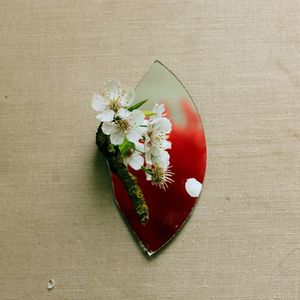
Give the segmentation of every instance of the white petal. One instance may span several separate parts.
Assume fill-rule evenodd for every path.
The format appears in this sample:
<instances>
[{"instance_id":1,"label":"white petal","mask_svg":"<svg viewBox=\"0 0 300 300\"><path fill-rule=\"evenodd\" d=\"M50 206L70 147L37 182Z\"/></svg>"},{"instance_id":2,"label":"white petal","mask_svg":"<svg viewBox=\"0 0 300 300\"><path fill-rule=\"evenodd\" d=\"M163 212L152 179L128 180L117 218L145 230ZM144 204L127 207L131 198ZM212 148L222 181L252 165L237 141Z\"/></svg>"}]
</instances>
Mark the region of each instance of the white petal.
<instances>
[{"instance_id":1,"label":"white petal","mask_svg":"<svg viewBox=\"0 0 300 300\"><path fill-rule=\"evenodd\" d=\"M185 184L185 188L188 194L192 197L197 197L199 196L202 189L202 184L194 178L188 178Z\"/></svg>"},{"instance_id":2,"label":"white petal","mask_svg":"<svg viewBox=\"0 0 300 300\"><path fill-rule=\"evenodd\" d=\"M159 119L157 123L158 128L156 128L160 131L164 131L163 132L167 133L171 132L172 126L172 125L169 119L168 119L164 117L160 119Z\"/></svg>"},{"instance_id":3,"label":"white petal","mask_svg":"<svg viewBox=\"0 0 300 300\"><path fill-rule=\"evenodd\" d=\"M150 148L150 152L154 155L156 156L160 156L161 155L162 149L156 145L152 145Z\"/></svg>"},{"instance_id":4,"label":"white petal","mask_svg":"<svg viewBox=\"0 0 300 300\"><path fill-rule=\"evenodd\" d=\"M171 142L166 140L165 140L163 144L164 149L171 149Z\"/></svg>"},{"instance_id":5,"label":"white petal","mask_svg":"<svg viewBox=\"0 0 300 300\"><path fill-rule=\"evenodd\" d=\"M153 109L153 112L157 113L156 114L156 116L161 116L159 117L163 116L163 115L165 111L165 109L164 104L160 104L156 103Z\"/></svg>"},{"instance_id":6,"label":"white petal","mask_svg":"<svg viewBox=\"0 0 300 300\"><path fill-rule=\"evenodd\" d=\"M172 124L170 120L166 118L161 118L160 127L160 129L163 129L165 133L170 133L172 129Z\"/></svg>"},{"instance_id":7,"label":"white petal","mask_svg":"<svg viewBox=\"0 0 300 300\"><path fill-rule=\"evenodd\" d=\"M109 135L117 131L117 129L116 125L112 122L105 122L103 123L101 128L104 134Z\"/></svg>"},{"instance_id":8,"label":"white petal","mask_svg":"<svg viewBox=\"0 0 300 300\"><path fill-rule=\"evenodd\" d=\"M135 170L140 170L144 163L144 161L143 157L135 152L128 158L128 164Z\"/></svg>"},{"instance_id":9,"label":"white petal","mask_svg":"<svg viewBox=\"0 0 300 300\"><path fill-rule=\"evenodd\" d=\"M55 280L53 279L49 279L48 284L47 286L48 290L52 290L55 286Z\"/></svg>"},{"instance_id":10,"label":"white petal","mask_svg":"<svg viewBox=\"0 0 300 300\"><path fill-rule=\"evenodd\" d=\"M109 99L113 100L114 99L119 97L121 85L119 81L109 80L104 83L104 89L105 93Z\"/></svg>"},{"instance_id":11,"label":"white petal","mask_svg":"<svg viewBox=\"0 0 300 300\"><path fill-rule=\"evenodd\" d=\"M148 128L141 125L138 127L138 129L141 134L141 135L145 136L146 135L148 130L146 129Z\"/></svg>"},{"instance_id":12,"label":"white petal","mask_svg":"<svg viewBox=\"0 0 300 300\"><path fill-rule=\"evenodd\" d=\"M151 166L152 165L151 154L150 152L146 152L145 155L145 161L148 166Z\"/></svg>"},{"instance_id":13,"label":"white petal","mask_svg":"<svg viewBox=\"0 0 300 300\"><path fill-rule=\"evenodd\" d=\"M133 129L129 131L126 136L127 136L128 141L135 143L136 143L140 140L141 136L141 132L137 129Z\"/></svg>"},{"instance_id":14,"label":"white petal","mask_svg":"<svg viewBox=\"0 0 300 300\"><path fill-rule=\"evenodd\" d=\"M149 124L149 120L145 119L144 119L143 123L140 125L147 126Z\"/></svg>"},{"instance_id":15,"label":"white petal","mask_svg":"<svg viewBox=\"0 0 300 300\"><path fill-rule=\"evenodd\" d=\"M142 137L143 135L143 138L146 133L147 135L147 128L143 127L139 127L141 126L135 128L135 129L138 133L139 131L140 136Z\"/></svg>"},{"instance_id":16,"label":"white petal","mask_svg":"<svg viewBox=\"0 0 300 300\"><path fill-rule=\"evenodd\" d=\"M104 82L103 89L107 91L111 91L120 89L121 85L119 81L115 80L106 80L108 81Z\"/></svg>"},{"instance_id":17,"label":"white petal","mask_svg":"<svg viewBox=\"0 0 300 300\"><path fill-rule=\"evenodd\" d=\"M133 110L132 113L131 117L134 123L138 126L144 124L144 122L145 116L143 112L137 109L135 110Z\"/></svg>"},{"instance_id":18,"label":"white petal","mask_svg":"<svg viewBox=\"0 0 300 300\"><path fill-rule=\"evenodd\" d=\"M113 120L114 118L115 113L114 111L110 109L107 109L105 110L96 116L96 118L102 122L109 122Z\"/></svg>"},{"instance_id":19,"label":"white petal","mask_svg":"<svg viewBox=\"0 0 300 300\"><path fill-rule=\"evenodd\" d=\"M96 111L102 111L106 109L107 107L106 102L104 98L98 94L94 94L92 102L92 108Z\"/></svg>"},{"instance_id":20,"label":"white petal","mask_svg":"<svg viewBox=\"0 0 300 300\"><path fill-rule=\"evenodd\" d=\"M124 133L120 131L115 131L117 132L113 132L110 137L111 143L115 145L121 145L123 143L125 135Z\"/></svg>"},{"instance_id":21,"label":"white petal","mask_svg":"<svg viewBox=\"0 0 300 300\"><path fill-rule=\"evenodd\" d=\"M128 89L123 91L122 96L120 98L120 102L121 106L125 107L128 106L134 101L135 97L135 92L133 88L128 88Z\"/></svg>"},{"instance_id":22,"label":"white petal","mask_svg":"<svg viewBox=\"0 0 300 300\"><path fill-rule=\"evenodd\" d=\"M147 146L150 142L150 138L148 134L149 133L146 133L142 136L144 136L144 140L145 146L149 147Z\"/></svg>"},{"instance_id":23,"label":"white petal","mask_svg":"<svg viewBox=\"0 0 300 300\"><path fill-rule=\"evenodd\" d=\"M141 143L142 142L138 142L136 143L135 144L135 149L141 152L144 152L145 150L145 144Z\"/></svg>"},{"instance_id":24,"label":"white petal","mask_svg":"<svg viewBox=\"0 0 300 300\"><path fill-rule=\"evenodd\" d=\"M153 156L152 161L152 162L157 164L164 168L167 168L169 166L170 162L170 156L168 152L166 151L160 151L159 155L155 156Z\"/></svg>"},{"instance_id":25,"label":"white petal","mask_svg":"<svg viewBox=\"0 0 300 300\"><path fill-rule=\"evenodd\" d=\"M167 168L170 164L170 154L166 151L162 151L161 156L160 155L161 160L160 165L161 163L162 167Z\"/></svg>"},{"instance_id":26,"label":"white petal","mask_svg":"<svg viewBox=\"0 0 300 300\"><path fill-rule=\"evenodd\" d=\"M120 108L118 111L117 116L123 119L126 119L130 117L131 116L131 112L124 108Z\"/></svg>"}]
</instances>

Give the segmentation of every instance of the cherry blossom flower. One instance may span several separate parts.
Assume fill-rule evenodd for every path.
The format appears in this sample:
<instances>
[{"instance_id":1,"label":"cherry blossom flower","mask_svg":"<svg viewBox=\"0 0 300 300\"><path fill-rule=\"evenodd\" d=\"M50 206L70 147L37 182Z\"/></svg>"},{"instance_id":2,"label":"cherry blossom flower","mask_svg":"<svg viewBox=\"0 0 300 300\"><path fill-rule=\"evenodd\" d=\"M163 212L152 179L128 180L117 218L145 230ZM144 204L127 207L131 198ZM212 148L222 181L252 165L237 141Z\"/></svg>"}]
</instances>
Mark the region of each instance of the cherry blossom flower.
<instances>
[{"instance_id":1,"label":"cherry blossom flower","mask_svg":"<svg viewBox=\"0 0 300 300\"><path fill-rule=\"evenodd\" d=\"M171 148L171 142L166 139L168 139L168 135L171 131L172 126L170 120L164 117L156 119L154 123L150 120L147 127L147 132L144 136L145 139L144 144L145 159L147 164L152 164L152 162L159 161L163 160L166 165L166 159L170 159L168 155L166 155L166 150Z\"/></svg>"},{"instance_id":2,"label":"cherry blossom flower","mask_svg":"<svg viewBox=\"0 0 300 300\"><path fill-rule=\"evenodd\" d=\"M150 115L149 122L151 124L153 124L160 120L163 117L165 117L165 109L164 104L160 104L156 103L153 108L152 111L155 114L151 116Z\"/></svg>"},{"instance_id":3,"label":"cherry blossom flower","mask_svg":"<svg viewBox=\"0 0 300 300\"><path fill-rule=\"evenodd\" d=\"M114 81L110 80L105 83L102 90L99 94L94 94L92 102L92 108L96 111L100 113L95 117L102 122L109 122L113 120L115 116L121 108L127 107L134 101L135 95L134 89L123 89L119 81Z\"/></svg>"},{"instance_id":4,"label":"cherry blossom flower","mask_svg":"<svg viewBox=\"0 0 300 300\"><path fill-rule=\"evenodd\" d=\"M134 110L131 112L121 107L118 112L115 116L114 122L104 122L102 126L102 130L105 135L110 135L110 140L112 144L116 145L120 145L124 142L125 136L129 142L137 143L141 139L142 135L147 128L143 127L145 123L145 117L143 113L139 110Z\"/></svg>"}]
</instances>

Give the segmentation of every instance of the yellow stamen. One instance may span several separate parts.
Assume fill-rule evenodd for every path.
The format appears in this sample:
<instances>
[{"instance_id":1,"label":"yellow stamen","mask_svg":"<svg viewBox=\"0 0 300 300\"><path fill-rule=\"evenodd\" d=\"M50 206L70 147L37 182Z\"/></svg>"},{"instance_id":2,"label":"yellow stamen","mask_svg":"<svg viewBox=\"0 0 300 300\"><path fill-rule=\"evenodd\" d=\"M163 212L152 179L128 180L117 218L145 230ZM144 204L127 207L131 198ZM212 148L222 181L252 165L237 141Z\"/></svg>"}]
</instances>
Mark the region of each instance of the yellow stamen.
<instances>
[{"instance_id":1,"label":"yellow stamen","mask_svg":"<svg viewBox=\"0 0 300 300\"><path fill-rule=\"evenodd\" d=\"M109 108L113 110L115 112L117 112L120 108L121 107L120 102L118 98L111 100L109 104Z\"/></svg>"},{"instance_id":2,"label":"yellow stamen","mask_svg":"<svg viewBox=\"0 0 300 300\"><path fill-rule=\"evenodd\" d=\"M158 165L154 165L151 171L152 175L151 181L153 185L157 185L158 186L164 190L168 187L168 184L170 184L174 182L175 181L171 178L174 173L169 170L170 166L166 169L163 168Z\"/></svg>"},{"instance_id":3,"label":"yellow stamen","mask_svg":"<svg viewBox=\"0 0 300 300\"><path fill-rule=\"evenodd\" d=\"M115 122L116 125L120 131L125 132L130 128L130 124L129 124L128 120L124 119L117 119Z\"/></svg>"}]
</instances>

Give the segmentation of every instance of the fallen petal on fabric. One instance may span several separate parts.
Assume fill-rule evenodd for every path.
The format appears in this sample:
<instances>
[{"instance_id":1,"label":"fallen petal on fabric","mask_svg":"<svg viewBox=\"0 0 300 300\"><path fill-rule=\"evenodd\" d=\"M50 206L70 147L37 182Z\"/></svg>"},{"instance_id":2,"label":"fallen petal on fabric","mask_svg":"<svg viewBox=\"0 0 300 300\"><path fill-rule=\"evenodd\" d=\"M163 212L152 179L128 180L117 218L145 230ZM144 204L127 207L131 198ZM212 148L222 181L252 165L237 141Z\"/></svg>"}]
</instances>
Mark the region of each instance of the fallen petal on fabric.
<instances>
[{"instance_id":1,"label":"fallen petal on fabric","mask_svg":"<svg viewBox=\"0 0 300 300\"><path fill-rule=\"evenodd\" d=\"M47 290L51 290L55 287L55 283L54 279L49 279L47 288L49 289Z\"/></svg>"}]
</instances>

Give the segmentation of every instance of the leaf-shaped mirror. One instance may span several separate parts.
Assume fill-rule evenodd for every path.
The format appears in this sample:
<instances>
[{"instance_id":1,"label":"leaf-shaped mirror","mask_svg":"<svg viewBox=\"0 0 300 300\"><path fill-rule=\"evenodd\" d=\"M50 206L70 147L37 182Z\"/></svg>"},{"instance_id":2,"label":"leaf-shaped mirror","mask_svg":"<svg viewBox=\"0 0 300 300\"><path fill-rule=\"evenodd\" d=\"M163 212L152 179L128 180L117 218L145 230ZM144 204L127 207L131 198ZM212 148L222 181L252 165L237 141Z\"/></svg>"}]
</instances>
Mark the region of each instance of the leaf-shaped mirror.
<instances>
[{"instance_id":1,"label":"leaf-shaped mirror","mask_svg":"<svg viewBox=\"0 0 300 300\"><path fill-rule=\"evenodd\" d=\"M173 125L169 137L172 146L169 150L172 180L168 181L168 188L162 190L145 178L145 173L140 170L136 171L130 168L130 175L124 179L122 175L123 164L113 164L109 158L111 154L108 146L105 155L109 163L116 203L143 250L150 256L160 249L173 238L191 214L196 203L204 177L206 164L206 147L205 138L200 116L190 96L182 84L170 70L156 60L135 88L136 101L149 100L142 106L146 116L147 111L151 111L156 103L164 103L166 115ZM189 191L189 182L193 185L193 181L198 182L198 192ZM144 197L143 203L139 203L135 200L142 193ZM125 152L124 145L119 146L118 150ZM97 143L99 147L100 140L98 129ZM137 189L131 189L137 180Z\"/></svg>"}]
</instances>

